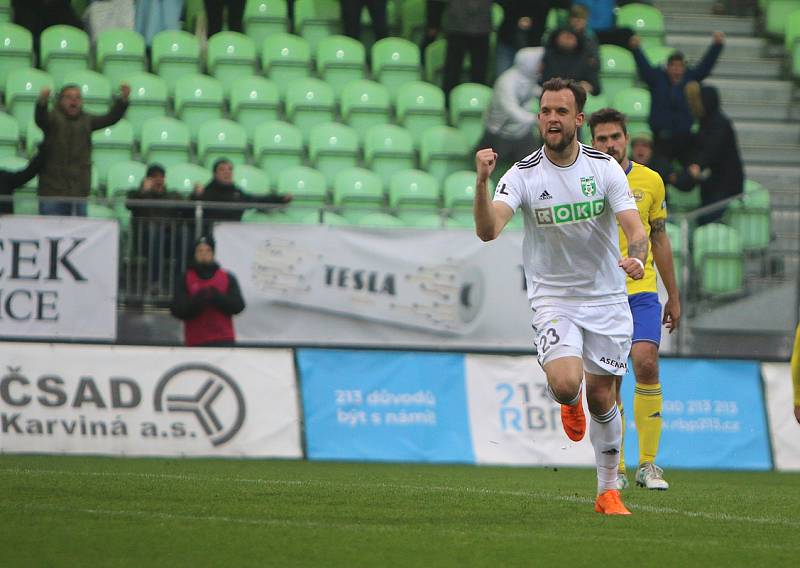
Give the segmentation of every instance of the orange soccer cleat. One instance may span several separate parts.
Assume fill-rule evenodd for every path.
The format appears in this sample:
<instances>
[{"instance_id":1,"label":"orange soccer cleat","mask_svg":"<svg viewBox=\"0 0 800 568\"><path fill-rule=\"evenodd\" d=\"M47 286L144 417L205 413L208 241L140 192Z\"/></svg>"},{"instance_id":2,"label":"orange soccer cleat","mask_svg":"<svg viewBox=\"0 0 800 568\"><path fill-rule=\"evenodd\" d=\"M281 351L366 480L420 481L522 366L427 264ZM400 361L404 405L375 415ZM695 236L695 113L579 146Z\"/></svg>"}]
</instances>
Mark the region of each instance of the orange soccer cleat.
<instances>
[{"instance_id":1,"label":"orange soccer cleat","mask_svg":"<svg viewBox=\"0 0 800 568\"><path fill-rule=\"evenodd\" d=\"M611 489L604 492L597 496L595 504L595 511L607 515L631 515L631 512L626 508L621 499L620 492L615 489Z\"/></svg>"},{"instance_id":2,"label":"orange soccer cleat","mask_svg":"<svg viewBox=\"0 0 800 568\"><path fill-rule=\"evenodd\" d=\"M572 406L561 404L561 417L563 429L570 440L577 442L584 438L586 430L586 420L582 402L582 390L579 390L578 403Z\"/></svg>"}]
</instances>

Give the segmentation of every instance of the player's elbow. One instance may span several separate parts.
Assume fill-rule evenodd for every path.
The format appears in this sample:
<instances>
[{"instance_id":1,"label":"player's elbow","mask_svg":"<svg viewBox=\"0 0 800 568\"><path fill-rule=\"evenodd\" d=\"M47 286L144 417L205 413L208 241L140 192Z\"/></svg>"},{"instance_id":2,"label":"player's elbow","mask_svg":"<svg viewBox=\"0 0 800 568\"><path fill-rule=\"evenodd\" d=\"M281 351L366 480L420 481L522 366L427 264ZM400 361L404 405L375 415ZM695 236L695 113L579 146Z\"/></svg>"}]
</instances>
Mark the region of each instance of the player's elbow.
<instances>
[{"instance_id":1,"label":"player's elbow","mask_svg":"<svg viewBox=\"0 0 800 568\"><path fill-rule=\"evenodd\" d=\"M493 240L497 238L497 233L493 230L481 230L480 228L476 228L476 233L479 238L484 242L488 242Z\"/></svg>"}]
</instances>

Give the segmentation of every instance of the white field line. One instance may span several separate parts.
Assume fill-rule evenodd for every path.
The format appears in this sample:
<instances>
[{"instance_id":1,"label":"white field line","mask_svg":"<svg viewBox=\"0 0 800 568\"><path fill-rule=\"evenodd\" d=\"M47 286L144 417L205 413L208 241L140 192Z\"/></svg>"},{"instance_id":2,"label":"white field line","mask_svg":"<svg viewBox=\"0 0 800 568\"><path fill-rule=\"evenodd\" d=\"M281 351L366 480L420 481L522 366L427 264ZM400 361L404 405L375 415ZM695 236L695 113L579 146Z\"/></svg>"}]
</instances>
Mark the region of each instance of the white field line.
<instances>
[{"instance_id":1,"label":"white field line","mask_svg":"<svg viewBox=\"0 0 800 568\"><path fill-rule=\"evenodd\" d=\"M277 486L299 486L362 489L386 489L396 491L407 491L421 493L435 493L439 494L456 493L534 499L541 501L557 501L581 504L594 504L594 499L568 495L557 495L534 491L516 491L469 487L425 486L379 483L344 483L319 480L288 480L189 475L158 473L124 472L105 472L0 468L0 474L124 478L202 482L253 484ZM800 527L800 520L775 517L754 517L715 512L691 511L659 506L629 504L630 509L659 514L669 514L714 521L751 524L776 525L790 527Z\"/></svg>"}]
</instances>

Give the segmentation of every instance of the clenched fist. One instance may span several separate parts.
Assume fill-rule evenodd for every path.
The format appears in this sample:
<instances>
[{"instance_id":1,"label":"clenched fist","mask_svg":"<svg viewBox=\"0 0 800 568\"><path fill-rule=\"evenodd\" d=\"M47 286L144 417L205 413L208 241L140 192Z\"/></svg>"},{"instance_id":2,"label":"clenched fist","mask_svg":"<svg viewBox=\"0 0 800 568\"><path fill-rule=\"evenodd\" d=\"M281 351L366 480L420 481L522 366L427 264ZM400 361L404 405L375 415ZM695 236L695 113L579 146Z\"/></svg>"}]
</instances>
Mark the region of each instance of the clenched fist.
<instances>
[{"instance_id":1,"label":"clenched fist","mask_svg":"<svg viewBox=\"0 0 800 568\"><path fill-rule=\"evenodd\" d=\"M476 154L476 168L478 180L479 182L483 181L483 182L487 181L494 170L496 166L498 155L490 148L488 148L479 150Z\"/></svg>"},{"instance_id":2,"label":"clenched fist","mask_svg":"<svg viewBox=\"0 0 800 568\"><path fill-rule=\"evenodd\" d=\"M636 258L628 257L619 261L619 265L626 273L630 277L636 281L644 277L644 267L640 260Z\"/></svg>"}]
</instances>

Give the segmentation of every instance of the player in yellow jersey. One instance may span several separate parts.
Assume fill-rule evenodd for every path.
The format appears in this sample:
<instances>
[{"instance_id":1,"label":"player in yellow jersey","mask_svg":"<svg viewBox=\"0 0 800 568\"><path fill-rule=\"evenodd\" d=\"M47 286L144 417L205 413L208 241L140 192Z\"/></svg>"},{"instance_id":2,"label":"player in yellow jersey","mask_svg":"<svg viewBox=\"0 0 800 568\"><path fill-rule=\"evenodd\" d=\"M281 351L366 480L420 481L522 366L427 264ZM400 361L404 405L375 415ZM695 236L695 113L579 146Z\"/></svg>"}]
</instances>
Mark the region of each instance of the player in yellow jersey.
<instances>
[{"instance_id":1,"label":"player in yellow jersey","mask_svg":"<svg viewBox=\"0 0 800 568\"><path fill-rule=\"evenodd\" d=\"M629 302L634 322L631 353L636 381L634 396L634 417L639 436L639 464L636 476L637 485L648 489L665 490L670 486L663 478L663 471L655 462L661 435L663 398L658 371L658 348L660 343L662 322L672 332L677 328L680 318L680 301L673 264L671 247L665 228L667 215L664 182L657 173L645 166L631 161L627 155L629 139L624 115L615 109L606 108L593 113L589 120L593 147L615 158L626 173L642 221L649 236L650 248L645 266L645 276L640 280L627 279ZM662 317L657 291L657 280L654 261L668 294ZM621 455L618 477L618 489L625 489L628 484L623 456ZM620 245L623 258L627 247L624 234L620 233ZM617 401L622 414L622 405L619 393L622 377L617 378Z\"/></svg>"},{"instance_id":2,"label":"player in yellow jersey","mask_svg":"<svg viewBox=\"0 0 800 568\"><path fill-rule=\"evenodd\" d=\"M794 399L794 415L798 423L800 423L800 326L798 326L795 337L794 346L791 358L791 374L793 383Z\"/></svg>"}]
</instances>

